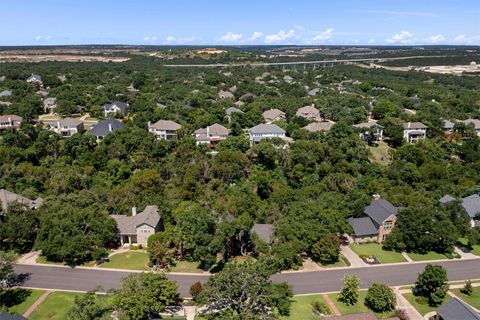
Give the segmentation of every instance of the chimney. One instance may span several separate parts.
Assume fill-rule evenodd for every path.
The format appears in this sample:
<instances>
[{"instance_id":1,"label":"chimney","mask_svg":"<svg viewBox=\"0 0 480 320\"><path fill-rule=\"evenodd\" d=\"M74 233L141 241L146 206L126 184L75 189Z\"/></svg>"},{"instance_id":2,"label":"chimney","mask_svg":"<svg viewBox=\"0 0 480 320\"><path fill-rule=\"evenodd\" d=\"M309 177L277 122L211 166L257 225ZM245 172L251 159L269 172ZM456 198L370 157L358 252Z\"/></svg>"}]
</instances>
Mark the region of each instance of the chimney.
<instances>
[{"instance_id":1,"label":"chimney","mask_svg":"<svg viewBox=\"0 0 480 320\"><path fill-rule=\"evenodd\" d=\"M372 195L373 200L380 200L381 198L380 194L376 193Z\"/></svg>"},{"instance_id":2,"label":"chimney","mask_svg":"<svg viewBox=\"0 0 480 320\"><path fill-rule=\"evenodd\" d=\"M111 123L108 124L109 132L112 132L112 127Z\"/></svg>"},{"instance_id":3,"label":"chimney","mask_svg":"<svg viewBox=\"0 0 480 320\"><path fill-rule=\"evenodd\" d=\"M136 216L137 212L137 208L135 207L136 206L132 207L131 212L132 210L132 216Z\"/></svg>"}]
</instances>

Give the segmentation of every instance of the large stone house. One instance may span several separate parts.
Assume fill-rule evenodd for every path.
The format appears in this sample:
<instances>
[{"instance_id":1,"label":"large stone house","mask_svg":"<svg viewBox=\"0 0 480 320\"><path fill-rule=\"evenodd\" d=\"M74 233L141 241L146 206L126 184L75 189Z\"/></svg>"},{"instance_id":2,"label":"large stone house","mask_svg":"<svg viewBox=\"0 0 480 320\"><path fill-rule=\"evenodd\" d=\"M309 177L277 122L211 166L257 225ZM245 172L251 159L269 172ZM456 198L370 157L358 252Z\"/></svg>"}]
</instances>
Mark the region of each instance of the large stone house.
<instances>
[{"instance_id":1,"label":"large stone house","mask_svg":"<svg viewBox=\"0 0 480 320\"><path fill-rule=\"evenodd\" d=\"M396 222L397 218L396 216L400 208L394 206L386 200L377 198L371 201L371 203L364 209L365 217L348 219L348 222L353 229L352 237L355 243L374 242L382 243L390 233Z\"/></svg>"},{"instance_id":2,"label":"large stone house","mask_svg":"<svg viewBox=\"0 0 480 320\"><path fill-rule=\"evenodd\" d=\"M250 129L249 130L249 139L251 144L257 143L264 139L279 138L286 140L286 131L274 124L260 124Z\"/></svg>"},{"instance_id":3,"label":"large stone house","mask_svg":"<svg viewBox=\"0 0 480 320\"><path fill-rule=\"evenodd\" d=\"M470 220L470 224L472 228L476 226L480 226L480 194L474 194L469 196L459 199L460 204L465 210ZM457 199L447 194L438 201L443 204L451 203Z\"/></svg>"},{"instance_id":4,"label":"large stone house","mask_svg":"<svg viewBox=\"0 0 480 320\"><path fill-rule=\"evenodd\" d=\"M216 145L227 138L229 134L229 130L223 126L218 124L213 124L213 125L202 128L195 131L194 133L196 140L196 145L204 144L208 144L210 149L215 149Z\"/></svg>"},{"instance_id":5,"label":"large stone house","mask_svg":"<svg viewBox=\"0 0 480 320\"><path fill-rule=\"evenodd\" d=\"M148 121L148 131L154 133L156 140L178 140L178 130L181 130L181 125L173 121L167 120L160 120L153 124Z\"/></svg>"},{"instance_id":6,"label":"large stone house","mask_svg":"<svg viewBox=\"0 0 480 320\"><path fill-rule=\"evenodd\" d=\"M19 128L23 120L23 118L19 116L15 115L3 115L1 116L0 117L0 132L9 128Z\"/></svg>"},{"instance_id":7,"label":"large stone house","mask_svg":"<svg viewBox=\"0 0 480 320\"><path fill-rule=\"evenodd\" d=\"M95 125L92 128L88 133L89 134L94 135L96 138L97 142L99 142L106 136L110 134L115 132L117 130L124 127L122 123L117 120L109 118L99 122Z\"/></svg>"},{"instance_id":8,"label":"large stone house","mask_svg":"<svg viewBox=\"0 0 480 320\"><path fill-rule=\"evenodd\" d=\"M278 109L274 108L272 109L270 109L264 112L263 113L262 115L266 124L270 124L277 121L285 121L286 119L286 114L282 111Z\"/></svg>"},{"instance_id":9,"label":"large stone house","mask_svg":"<svg viewBox=\"0 0 480 320\"><path fill-rule=\"evenodd\" d=\"M117 232L121 245L134 244L140 244L146 247L148 238L156 232L161 230L162 226L162 222L158 211L158 207L154 205L146 206L141 213L137 214L136 207L132 208L132 216L120 215L114 215L110 216L117 222Z\"/></svg>"},{"instance_id":10,"label":"large stone house","mask_svg":"<svg viewBox=\"0 0 480 320\"><path fill-rule=\"evenodd\" d=\"M119 113L123 114L124 115L128 114L128 104L121 102L117 101L112 104L105 104L103 107L104 115L107 119L107 117L111 117Z\"/></svg>"},{"instance_id":11,"label":"large stone house","mask_svg":"<svg viewBox=\"0 0 480 320\"><path fill-rule=\"evenodd\" d=\"M426 137L427 127L425 124L418 122L408 122L403 124L403 136L405 140L409 143L414 143L420 140L424 140Z\"/></svg>"},{"instance_id":12,"label":"large stone house","mask_svg":"<svg viewBox=\"0 0 480 320\"><path fill-rule=\"evenodd\" d=\"M1 207L0 207L2 212L6 212L7 211L9 206L14 203L19 203L24 205L31 209L36 209L41 206L43 202L43 198L37 198L36 200L32 200L25 197L9 191L4 189L0 189L0 203Z\"/></svg>"}]
</instances>

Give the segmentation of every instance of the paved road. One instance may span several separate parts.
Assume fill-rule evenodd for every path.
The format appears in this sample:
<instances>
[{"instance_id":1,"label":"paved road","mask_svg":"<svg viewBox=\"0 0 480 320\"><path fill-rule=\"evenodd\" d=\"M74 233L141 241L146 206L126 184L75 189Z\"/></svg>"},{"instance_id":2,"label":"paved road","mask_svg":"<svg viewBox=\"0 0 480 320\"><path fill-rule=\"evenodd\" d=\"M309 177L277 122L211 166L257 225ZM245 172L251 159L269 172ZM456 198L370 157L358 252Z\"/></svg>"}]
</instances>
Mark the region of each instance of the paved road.
<instances>
[{"instance_id":1,"label":"paved road","mask_svg":"<svg viewBox=\"0 0 480 320\"><path fill-rule=\"evenodd\" d=\"M342 269L320 271L277 274L273 276L273 281L286 281L292 285L295 294L302 294L335 291L339 290L342 284L342 277L346 274L357 274L362 281L361 288L366 288L375 282L384 282L394 286L411 284L415 282L417 276L424 268L427 263L415 264L390 265L360 268ZM98 286L102 286L105 290L118 287L122 277L126 276L128 272L109 271L103 270L76 269L25 265L15 265L15 271L20 274L26 274L30 276L23 285L27 287L86 291L94 289ZM447 268L450 280L480 279L480 259L471 260L449 261L437 263ZM190 285L197 281L205 282L208 276L194 275L168 275L169 279L177 281L181 295L188 295Z\"/></svg>"}]
</instances>

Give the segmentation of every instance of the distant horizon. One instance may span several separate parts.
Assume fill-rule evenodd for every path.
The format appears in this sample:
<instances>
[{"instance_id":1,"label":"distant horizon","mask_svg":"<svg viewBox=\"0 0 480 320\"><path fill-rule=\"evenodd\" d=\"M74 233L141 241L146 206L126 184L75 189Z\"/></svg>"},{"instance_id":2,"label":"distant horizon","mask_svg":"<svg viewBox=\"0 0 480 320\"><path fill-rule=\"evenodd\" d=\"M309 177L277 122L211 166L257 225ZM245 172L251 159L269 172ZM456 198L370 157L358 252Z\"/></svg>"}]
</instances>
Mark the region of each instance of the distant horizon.
<instances>
[{"instance_id":1,"label":"distant horizon","mask_svg":"<svg viewBox=\"0 0 480 320\"><path fill-rule=\"evenodd\" d=\"M302 0L279 2L274 0L227 2L219 0L188 0L166 1L142 0L133 1L119 0L72 0L68 1L54 0L33 1L3 0L0 12L0 30L9 30L0 34L0 46L69 45L113 45L117 44L132 45L183 45L206 46L235 45L409 45L480 45L480 0L374 0L362 1L350 0L328 1Z\"/></svg>"},{"instance_id":2,"label":"distant horizon","mask_svg":"<svg viewBox=\"0 0 480 320\"><path fill-rule=\"evenodd\" d=\"M212 48L235 48L258 47L353 47L366 47L373 48L378 47L401 48L439 47L480 47L480 44L424 44L408 45L376 44L241 44L237 45L233 44L126 44L116 43L118 44L110 43L86 43L84 44L37 44L15 45L0 45L0 48L32 47L86 47L90 46L127 47L189 47Z\"/></svg>"}]
</instances>

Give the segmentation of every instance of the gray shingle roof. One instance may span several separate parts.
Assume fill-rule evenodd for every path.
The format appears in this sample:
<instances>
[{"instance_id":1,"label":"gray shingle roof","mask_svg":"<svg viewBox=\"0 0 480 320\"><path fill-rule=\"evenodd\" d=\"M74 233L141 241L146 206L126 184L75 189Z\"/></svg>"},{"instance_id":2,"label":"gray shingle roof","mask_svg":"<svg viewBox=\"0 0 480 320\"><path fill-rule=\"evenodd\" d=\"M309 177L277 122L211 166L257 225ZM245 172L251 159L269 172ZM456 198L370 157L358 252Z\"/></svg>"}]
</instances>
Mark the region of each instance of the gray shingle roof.
<instances>
[{"instance_id":1,"label":"gray shingle roof","mask_svg":"<svg viewBox=\"0 0 480 320\"><path fill-rule=\"evenodd\" d=\"M111 104L105 104L103 107L104 110L106 111L110 109L114 106L117 106L119 110L120 109L122 113L126 114L128 109L128 105L127 104L123 102L118 101Z\"/></svg>"},{"instance_id":2,"label":"gray shingle roof","mask_svg":"<svg viewBox=\"0 0 480 320\"><path fill-rule=\"evenodd\" d=\"M453 196L447 194L445 195L441 198L439 200L440 203L445 204L453 201L456 200Z\"/></svg>"},{"instance_id":3,"label":"gray shingle roof","mask_svg":"<svg viewBox=\"0 0 480 320\"><path fill-rule=\"evenodd\" d=\"M10 96L12 95L12 91L10 90L4 90L0 92L0 97L5 97Z\"/></svg>"},{"instance_id":4,"label":"gray shingle roof","mask_svg":"<svg viewBox=\"0 0 480 320\"><path fill-rule=\"evenodd\" d=\"M110 215L116 221L119 234L124 235L122 234L129 235L136 234L136 230L140 225L147 224L155 229L160 221L160 216L158 212L158 207L154 205L147 206L142 212L134 216L118 215Z\"/></svg>"},{"instance_id":5,"label":"gray shingle roof","mask_svg":"<svg viewBox=\"0 0 480 320\"><path fill-rule=\"evenodd\" d=\"M352 218L348 219L348 222L352 228L355 235L357 236L361 236L374 235L378 233L378 229L377 228L370 217L363 217L361 218Z\"/></svg>"},{"instance_id":6,"label":"gray shingle roof","mask_svg":"<svg viewBox=\"0 0 480 320\"><path fill-rule=\"evenodd\" d=\"M366 207L364 212L370 217L377 226L381 225L388 217L392 215L396 215L398 211L398 208L394 207L391 203L386 200L382 199L377 199L379 200L374 200Z\"/></svg>"},{"instance_id":7,"label":"gray shingle roof","mask_svg":"<svg viewBox=\"0 0 480 320\"><path fill-rule=\"evenodd\" d=\"M262 134L273 133L284 134L287 132L275 124L260 124L250 129L249 130L250 133L255 134Z\"/></svg>"},{"instance_id":8,"label":"gray shingle roof","mask_svg":"<svg viewBox=\"0 0 480 320\"><path fill-rule=\"evenodd\" d=\"M480 320L480 316L471 306L456 298L454 298L437 309L437 314L441 316L443 320Z\"/></svg>"},{"instance_id":9,"label":"gray shingle roof","mask_svg":"<svg viewBox=\"0 0 480 320\"><path fill-rule=\"evenodd\" d=\"M251 232L257 234L258 237L267 243L271 243L273 234L273 225L271 224L254 224L254 225L251 230Z\"/></svg>"},{"instance_id":10,"label":"gray shingle roof","mask_svg":"<svg viewBox=\"0 0 480 320\"><path fill-rule=\"evenodd\" d=\"M243 111L237 108L233 107L230 107L225 110L226 114L230 116L231 115L234 113L244 113Z\"/></svg>"},{"instance_id":11,"label":"gray shingle roof","mask_svg":"<svg viewBox=\"0 0 480 320\"><path fill-rule=\"evenodd\" d=\"M159 130L179 130L181 127L181 125L173 121L167 120L160 120L150 126L152 127Z\"/></svg>"},{"instance_id":12,"label":"gray shingle roof","mask_svg":"<svg viewBox=\"0 0 480 320\"><path fill-rule=\"evenodd\" d=\"M309 96L313 96L317 95L320 91L320 89L319 88L315 88L311 90L308 92L308 93Z\"/></svg>"},{"instance_id":13,"label":"gray shingle roof","mask_svg":"<svg viewBox=\"0 0 480 320\"><path fill-rule=\"evenodd\" d=\"M448 120L443 120L443 128L446 129L453 129L454 127L454 123Z\"/></svg>"},{"instance_id":14,"label":"gray shingle roof","mask_svg":"<svg viewBox=\"0 0 480 320\"><path fill-rule=\"evenodd\" d=\"M406 122L408 123L404 123L403 126L404 129L427 129L428 127L424 124L420 122Z\"/></svg>"},{"instance_id":15,"label":"gray shingle roof","mask_svg":"<svg viewBox=\"0 0 480 320\"><path fill-rule=\"evenodd\" d=\"M28 320L28 319L19 314L11 314L5 311L1 312L0 313L0 320Z\"/></svg>"},{"instance_id":16,"label":"gray shingle roof","mask_svg":"<svg viewBox=\"0 0 480 320\"><path fill-rule=\"evenodd\" d=\"M335 123L329 122L313 122L302 128L304 129L311 132L328 131L330 131L334 124Z\"/></svg>"},{"instance_id":17,"label":"gray shingle roof","mask_svg":"<svg viewBox=\"0 0 480 320\"><path fill-rule=\"evenodd\" d=\"M64 126L75 127L83 123L83 122L77 119L66 117L68 118L65 118L57 121L60 123L60 126Z\"/></svg>"},{"instance_id":18,"label":"gray shingle roof","mask_svg":"<svg viewBox=\"0 0 480 320\"><path fill-rule=\"evenodd\" d=\"M109 118L102 121L101 121L94 126L92 128L88 133L98 137L104 137L109 134L116 131L117 130L124 127L124 125L120 122L114 119Z\"/></svg>"},{"instance_id":19,"label":"gray shingle roof","mask_svg":"<svg viewBox=\"0 0 480 320\"><path fill-rule=\"evenodd\" d=\"M470 218L474 218L478 212L479 214L480 212L480 197L477 193L473 195L469 196L462 199L462 205L466 211Z\"/></svg>"},{"instance_id":20,"label":"gray shingle roof","mask_svg":"<svg viewBox=\"0 0 480 320\"><path fill-rule=\"evenodd\" d=\"M8 206L16 202L23 204L30 208L36 208L40 206L42 204L43 200L41 198L35 199L37 200L32 200L25 197L9 191L4 189L0 189L0 201L1 207L4 212L8 209Z\"/></svg>"}]
</instances>

